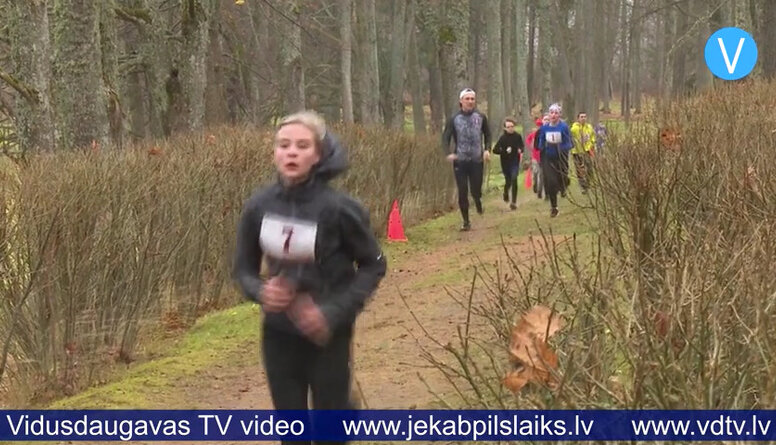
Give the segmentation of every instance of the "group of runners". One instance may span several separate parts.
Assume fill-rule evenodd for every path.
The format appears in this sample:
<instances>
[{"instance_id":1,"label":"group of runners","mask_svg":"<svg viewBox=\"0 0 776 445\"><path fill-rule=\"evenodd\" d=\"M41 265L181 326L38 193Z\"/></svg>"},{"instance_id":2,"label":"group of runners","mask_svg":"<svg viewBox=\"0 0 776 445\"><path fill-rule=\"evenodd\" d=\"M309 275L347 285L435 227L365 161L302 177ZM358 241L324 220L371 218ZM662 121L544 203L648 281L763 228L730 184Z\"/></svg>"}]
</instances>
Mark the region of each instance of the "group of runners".
<instances>
[{"instance_id":1,"label":"group of runners","mask_svg":"<svg viewBox=\"0 0 776 445\"><path fill-rule=\"evenodd\" d=\"M588 123L586 112L578 112L576 121L570 126L561 118L562 108L558 103L548 106L548 113L535 121L536 127L524 138L515 128L517 120L507 117L503 124L503 132L491 149L492 139L487 116L476 108L476 92L467 87L459 93L459 109L446 123L442 136L442 146L447 159L452 163L458 192L458 202L462 220L461 231L471 230L471 221L469 213L469 193L473 198L477 212L483 215L482 189L484 162L488 162L492 153L499 155L502 170L505 180L503 199L513 211L517 208L518 176L522 165L528 165L532 176L533 190L536 195L549 201L551 218L558 215L558 195L565 197L570 184L569 167L572 159L582 192L586 194L591 184L592 172L592 159L605 134L605 128L602 124L595 127ZM522 162L524 156L529 149L531 157L530 164Z\"/></svg>"},{"instance_id":2,"label":"group of runners","mask_svg":"<svg viewBox=\"0 0 776 445\"><path fill-rule=\"evenodd\" d=\"M277 172L277 181L255 191L245 202L237 228L233 276L245 297L261 306L263 315L261 349L272 402L276 409L293 410L309 409L310 395L314 409L352 409L351 388L352 343L356 318L386 275L387 263L377 238L373 234L367 209L350 195L328 184L348 167L345 151L338 139L330 132L321 116L311 110L288 115L279 125L273 139L273 159ZM561 107L552 104L549 112L528 136L526 144L515 128L515 119L505 119L503 132L492 149L500 158L505 178L504 199L514 211L517 207L517 178L526 145L532 150L532 168L538 196L547 195L552 207L552 216L557 215L557 193L564 195L568 186L568 155L573 154L585 190L589 185L589 159L595 139L582 113L571 129L560 119ZM460 110L447 122L443 135L446 156L453 164L464 231L470 229L469 206L469 187L478 213L483 214L482 187L484 165L491 157L491 135L486 115L477 110L475 91L466 89L460 92ZM284 444L306 443L310 441L283 441ZM452 139L455 143L453 149L448 148Z\"/></svg>"}]
</instances>

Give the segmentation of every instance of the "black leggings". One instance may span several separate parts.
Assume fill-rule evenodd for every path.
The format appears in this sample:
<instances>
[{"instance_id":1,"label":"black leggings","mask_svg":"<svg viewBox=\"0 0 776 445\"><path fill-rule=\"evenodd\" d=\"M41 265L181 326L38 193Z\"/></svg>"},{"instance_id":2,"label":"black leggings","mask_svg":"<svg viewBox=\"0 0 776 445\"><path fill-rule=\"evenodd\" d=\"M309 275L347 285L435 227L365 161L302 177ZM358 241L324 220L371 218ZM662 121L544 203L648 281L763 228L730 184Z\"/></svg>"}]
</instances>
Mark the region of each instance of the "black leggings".
<instances>
[{"instance_id":1,"label":"black leggings","mask_svg":"<svg viewBox=\"0 0 776 445\"><path fill-rule=\"evenodd\" d=\"M502 166L502 172L504 176L505 180L504 190L503 193L505 198L508 198L510 189L511 189L511 202L516 204L518 189L518 185L519 165L512 166Z\"/></svg>"},{"instance_id":2,"label":"black leggings","mask_svg":"<svg viewBox=\"0 0 776 445\"><path fill-rule=\"evenodd\" d=\"M271 328L264 324L262 343L264 367L266 371L271 397L276 410L308 410L308 390L312 394L313 409L334 409L347 410L354 409L351 399L351 370L350 366L353 326L337 331L326 346L320 347L301 336ZM283 441L282 445L310 445L309 441ZM315 442L317 443L342 444L347 442Z\"/></svg>"},{"instance_id":3,"label":"black leggings","mask_svg":"<svg viewBox=\"0 0 776 445\"><path fill-rule=\"evenodd\" d=\"M465 161L454 161L454 171L458 194L459 207L464 222L469 222L469 199L468 201L469 188L471 188L471 193L478 211L482 211L481 197L482 193L483 173L483 162Z\"/></svg>"},{"instance_id":4,"label":"black leggings","mask_svg":"<svg viewBox=\"0 0 776 445\"><path fill-rule=\"evenodd\" d=\"M565 192L570 185L570 178L569 174L570 164L570 151L561 151L560 166L562 173L563 183L563 187L560 192Z\"/></svg>"},{"instance_id":5,"label":"black leggings","mask_svg":"<svg viewBox=\"0 0 776 445\"><path fill-rule=\"evenodd\" d=\"M558 193L564 191L566 187L566 177L563 168L563 158L552 158L542 157L541 163L543 179L545 191L550 200L551 206L556 209L557 205L557 197Z\"/></svg>"}]
</instances>

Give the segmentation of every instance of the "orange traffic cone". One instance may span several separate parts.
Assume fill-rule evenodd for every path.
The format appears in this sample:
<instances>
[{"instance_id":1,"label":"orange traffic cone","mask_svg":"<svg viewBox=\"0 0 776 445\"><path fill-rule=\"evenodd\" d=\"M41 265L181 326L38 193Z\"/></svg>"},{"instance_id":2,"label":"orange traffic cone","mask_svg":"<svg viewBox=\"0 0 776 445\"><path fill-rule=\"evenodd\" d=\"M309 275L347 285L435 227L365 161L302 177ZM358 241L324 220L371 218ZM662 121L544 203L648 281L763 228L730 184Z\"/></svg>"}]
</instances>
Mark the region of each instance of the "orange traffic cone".
<instances>
[{"instance_id":1,"label":"orange traffic cone","mask_svg":"<svg viewBox=\"0 0 776 445\"><path fill-rule=\"evenodd\" d=\"M531 189L532 187L532 171L528 170L525 174L525 184L524 184L526 189Z\"/></svg>"},{"instance_id":2,"label":"orange traffic cone","mask_svg":"<svg viewBox=\"0 0 776 445\"><path fill-rule=\"evenodd\" d=\"M391 212L390 211L389 217L387 234L388 240L393 241L407 241L404 231L399 210L398 201L394 200Z\"/></svg>"}]
</instances>

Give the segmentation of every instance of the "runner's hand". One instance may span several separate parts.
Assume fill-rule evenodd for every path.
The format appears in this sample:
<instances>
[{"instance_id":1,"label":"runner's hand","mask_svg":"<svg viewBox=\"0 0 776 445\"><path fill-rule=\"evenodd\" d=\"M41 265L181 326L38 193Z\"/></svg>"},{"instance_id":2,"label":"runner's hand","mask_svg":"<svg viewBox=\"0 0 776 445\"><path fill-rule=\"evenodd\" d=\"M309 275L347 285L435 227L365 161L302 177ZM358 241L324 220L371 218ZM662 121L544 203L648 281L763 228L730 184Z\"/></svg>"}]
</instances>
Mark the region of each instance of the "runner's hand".
<instances>
[{"instance_id":1,"label":"runner's hand","mask_svg":"<svg viewBox=\"0 0 776 445\"><path fill-rule=\"evenodd\" d=\"M446 159L451 162L457 160L457 158L458 158L456 154L449 154Z\"/></svg>"},{"instance_id":2,"label":"runner's hand","mask_svg":"<svg viewBox=\"0 0 776 445\"><path fill-rule=\"evenodd\" d=\"M490 153L489 151L485 151L483 155L485 161L489 161L490 159Z\"/></svg>"},{"instance_id":3,"label":"runner's hand","mask_svg":"<svg viewBox=\"0 0 776 445\"><path fill-rule=\"evenodd\" d=\"M294 296L294 291L286 279L280 276L276 276L269 279L263 286L261 298L264 309L268 312L280 312L286 309Z\"/></svg>"},{"instance_id":4,"label":"runner's hand","mask_svg":"<svg viewBox=\"0 0 776 445\"><path fill-rule=\"evenodd\" d=\"M309 294L300 294L294 301L289 310L289 316L300 331L312 341L319 345L323 345L328 342L330 335L330 331L327 321L319 307L316 305Z\"/></svg>"}]
</instances>

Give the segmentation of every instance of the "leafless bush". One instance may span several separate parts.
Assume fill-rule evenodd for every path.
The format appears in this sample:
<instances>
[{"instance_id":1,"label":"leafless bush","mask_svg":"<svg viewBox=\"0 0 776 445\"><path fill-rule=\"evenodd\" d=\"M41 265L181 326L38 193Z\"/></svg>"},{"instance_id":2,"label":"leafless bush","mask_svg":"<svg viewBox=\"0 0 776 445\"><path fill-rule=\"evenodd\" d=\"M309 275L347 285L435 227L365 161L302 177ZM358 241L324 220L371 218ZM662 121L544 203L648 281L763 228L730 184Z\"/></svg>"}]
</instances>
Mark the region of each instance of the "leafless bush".
<instances>
[{"instance_id":1,"label":"leafless bush","mask_svg":"<svg viewBox=\"0 0 776 445\"><path fill-rule=\"evenodd\" d=\"M722 87L697 98L670 105L642 123L612 135L605 155L595 159L595 185L589 196L590 214L597 231L589 235L551 234L544 226L533 256L512 254L513 246L505 245L508 260L493 274L478 273L478 283L462 301L471 300L471 321L456 347L447 346L449 360L443 360L438 352L428 352L440 369L461 388L459 405L488 407L559 408L772 409L776 402L776 330L772 321L776 315L776 203L773 198L776 177L771 157L776 144L776 100L773 83L751 83L734 87ZM530 383L514 393L505 389L502 380L508 370L510 333L517 316L537 304L559 311L566 323L549 344L560 358L555 374L559 383L556 387ZM674 136L667 142L660 132L668 127ZM474 354L471 345L481 345Z\"/></svg>"},{"instance_id":2,"label":"leafless bush","mask_svg":"<svg viewBox=\"0 0 776 445\"><path fill-rule=\"evenodd\" d=\"M0 213L0 270L2 277L0 308L0 382L12 356L16 389L29 388L32 396L73 392L93 380L103 364L136 360L136 348L145 328L183 328L204 311L229 305L241 298L230 287L230 268L237 217L251 190L274 179L271 129L223 127L204 134L178 136L174 139L114 153L93 148L32 157L8 168L13 177L3 178L3 197L4 211ZM451 199L450 176L435 137L417 137L385 130L345 127L337 129L350 152L351 170L336 183L361 199L371 209L375 230L381 234L393 199L400 199L407 224L447 207Z\"/></svg>"}]
</instances>

